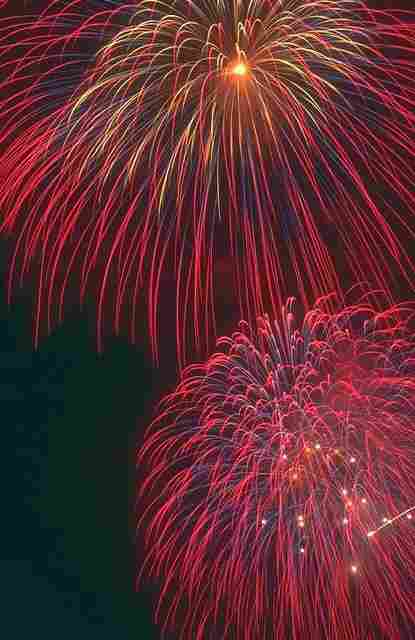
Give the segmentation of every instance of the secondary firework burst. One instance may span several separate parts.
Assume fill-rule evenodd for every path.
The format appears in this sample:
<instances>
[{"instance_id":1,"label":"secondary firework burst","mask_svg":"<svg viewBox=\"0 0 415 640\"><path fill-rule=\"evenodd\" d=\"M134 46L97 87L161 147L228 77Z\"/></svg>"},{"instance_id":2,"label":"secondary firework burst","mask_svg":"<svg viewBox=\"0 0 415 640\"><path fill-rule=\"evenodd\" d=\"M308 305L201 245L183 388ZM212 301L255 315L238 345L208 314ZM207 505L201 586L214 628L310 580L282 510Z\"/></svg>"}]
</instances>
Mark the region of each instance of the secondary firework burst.
<instances>
[{"instance_id":1,"label":"secondary firework burst","mask_svg":"<svg viewBox=\"0 0 415 640\"><path fill-rule=\"evenodd\" d=\"M334 266L326 246L328 228L344 251L352 276L386 287L391 280L391 265L396 262L407 276L412 268L394 233L405 225L404 210L414 205L413 137L415 92L414 34L403 13L373 12L356 0L229 0L57 1L40 15L0 22L0 61L6 74L0 107L3 180L0 198L3 230L16 232L19 238L11 272L12 283L31 268L33 256L39 256L40 272L36 336L45 310L48 329L53 321L49 310L57 300L60 318L70 272L80 275L81 298L99 282L99 328L105 314L114 317L117 330L127 315L133 337L142 291L148 291L149 325L155 353L157 349L159 295L164 272L174 271L176 279L178 352L184 356L192 334L197 345L209 344L214 331L214 260L220 247L232 257L242 315L253 319L266 308L279 309L290 265L304 304L338 287ZM115 278L117 295L107 297Z\"/></svg>"},{"instance_id":2,"label":"secondary firework burst","mask_svg":"<svg viewBox=\"0 0 415 640\"><path fill-rule=\"evenodd\" d=\"M406 625L414 624L415 553L413 520L415 500L415 363L414 306L398 306L380 312L364 302L332 312L327 300L322 300L300 321L290 300L275 322L263 316L254 329L242 322L239 332L218 342L218 351L204 364L187 368L176 391L162 405L160 416L152 426L139 461L150 470L142 489L142 501L149 505L142 522L149 553L144 572L156 575L163 585L158 617L165 627L173 626L178 610L182 637L198 638L291 639L398 640L405 637ZM187 617L183 613L184 602L188 608Z\"/></svg>"}]
</instances>

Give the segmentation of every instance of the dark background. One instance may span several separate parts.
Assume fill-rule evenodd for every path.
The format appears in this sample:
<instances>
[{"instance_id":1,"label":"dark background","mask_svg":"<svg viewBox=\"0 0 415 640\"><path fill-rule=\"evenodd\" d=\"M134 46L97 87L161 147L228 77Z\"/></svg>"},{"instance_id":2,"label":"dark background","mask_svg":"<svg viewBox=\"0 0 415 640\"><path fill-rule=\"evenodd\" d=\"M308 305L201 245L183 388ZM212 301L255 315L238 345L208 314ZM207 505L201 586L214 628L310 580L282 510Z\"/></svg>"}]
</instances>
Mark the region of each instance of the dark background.
<instances>
[{"instance_id":1,"label":"dark background","mask_svg":"<svg viewBox=\"0 0 415 640\"><path fill-rule=\"evenodd\" d=\"M10 244L0 243L0 334L1 482L3 499L1 507L2 555L2 625L6 638L74 638L159 638L160 634L152 622L153 606L157 599L157 589L142 584L136 593L136 573L143 559L141 544L136 545L134 509L136 486L141 474L135 470L135 453L143 438L144 430L160 397L175 384L176 364L172 355L164 359L162 369L153 369L145 342L135 348L125 340L108 337L102 356L97 354L92 312L66 314L64 325L42 341L37 351L32 348L32 321L33 303L30 285L7 307L4 287ZM413 8L413 1L379 1L373 6ZM9 13L18 13L22 3L8 2Z\"/></svg>"},{"instance_id":2,"label":"dark background","mask_svg":"<svg viewBox=\"0 0 415 640\"><path fill-rule=\"evenodd\" d=\"M67 318L63 326L42 342L37 352L32 349L31 301L21 298L8 310L4 302L4 290L0 290L0 387L2 442L1 450L2 522L1 567L3 591L2 606L2 627L11 631L3 637L24 638L28 636L48 638L159 638L151 622L151 602L144 588L135 594L136 565L142 561L140 549L136 559L134 539L135 451L160 392L147 358L136 348L121 340L108 340L103 356L97 356L95 340L86 317L76 313Z\"/></svg>"}]
</instances>

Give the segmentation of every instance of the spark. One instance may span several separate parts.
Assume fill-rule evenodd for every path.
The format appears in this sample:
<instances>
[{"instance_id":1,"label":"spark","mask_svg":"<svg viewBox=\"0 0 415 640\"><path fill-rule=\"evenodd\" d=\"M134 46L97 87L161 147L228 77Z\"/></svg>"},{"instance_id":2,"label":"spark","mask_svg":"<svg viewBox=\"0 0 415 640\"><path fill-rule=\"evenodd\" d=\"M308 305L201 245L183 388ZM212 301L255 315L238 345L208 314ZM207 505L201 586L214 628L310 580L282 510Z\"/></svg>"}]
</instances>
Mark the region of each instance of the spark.
<instances>
[{"instance_id":1,"label":"spark","mask_svg":"<svg viewBox=\"0 0 415 640\"><path fill-rule=\"evenodd\" d=\"M378 527L378 528L373 530L368 533L368 537L371 537L386 528L399 521L406 516L407 519L412 519L412 512L415 511L415 506L412 506L394 516L393 518L389 518L383 517L382 522L383 524Z\"/></svg>"},{"instance_id":2,"label":"spark","mask_svg":"<svg viewBox=\"0 0 415 640\"><path fill-rule=\"evenodd\" d=\"M240 62L233 67L232 72L234 75L239 76L243 76L247 75L248 71L248 69L247 65L241 62Z\"/></svg>"}]
</instances>

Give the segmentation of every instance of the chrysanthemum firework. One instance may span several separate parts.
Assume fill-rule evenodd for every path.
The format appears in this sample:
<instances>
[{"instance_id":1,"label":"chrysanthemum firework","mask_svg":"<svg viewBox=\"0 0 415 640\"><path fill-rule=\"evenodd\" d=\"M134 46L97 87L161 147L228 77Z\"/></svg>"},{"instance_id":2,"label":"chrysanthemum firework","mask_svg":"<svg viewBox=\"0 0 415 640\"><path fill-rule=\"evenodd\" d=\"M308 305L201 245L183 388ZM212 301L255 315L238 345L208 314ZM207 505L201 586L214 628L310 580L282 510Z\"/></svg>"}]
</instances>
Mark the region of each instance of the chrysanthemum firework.
<instances>
[{"instance_id":1,"label":"chrysanthemum firework","mask_svg":"<svg viewBox=\"0 0 415 640\"><path fill-rule=\"evenodd\" d=\"M325 242L334 229L354 278L373 276L374 286L388 287L391 263L397 262L406 274L411 267L394 234L405 222L403 202L413 207L413 140L415 91L414 35L403 14L370 11L358 0L145 0L125 2L118 0L54 0L42 15L3 21L0 26L1 65L7 76L2 85L1 115L2 183L0 201L3 230L15 230L19 236L12 276L28 272L33 255L41 256L37 332L41 313L57 299L60 315L69 275L73 270L80 272L82 298L91 283L99 283L99 322L101 326L110 280L116 278L117 292L111 303L117 329L122 323L124 307L135 333L137 299L148 290L149 328L156 351L160 284L164 271L175 270L177 285L177 329L179 354L186 352L185 330L193 326L196 343L209 342L214 324L213 264L219 250L230 252L235 265L235 280L244 317L255 318L265 307L278 309L290 264L304 302L336 289L338 280ZM198 323L202 312L206 329L201 334Z\"/></svg>"},{"instance_id":2,"label":"chrysanthemum firework","mask_svg":"<svg viewBox=\"0 0 415 640\"><path fill-rule=\"evenodd\" d=\"M349 640L401 640L415 619L414 597L415 581L415 345L413 306L399 306L380 312L364 302L332 313L323 299L298 322L291 300L275 322L263 317L255 329L243 323L237 333L219 341L220 350L203 365L188 367L177 390L168 398L151 429L139 461L148 465L149 475L141 491L149 506L143 520L149 556L144 571L157 575L164 583L158 617L165 627L173 626L178 610L182 637L207 638Z\"/></svg>"}]
</instances>

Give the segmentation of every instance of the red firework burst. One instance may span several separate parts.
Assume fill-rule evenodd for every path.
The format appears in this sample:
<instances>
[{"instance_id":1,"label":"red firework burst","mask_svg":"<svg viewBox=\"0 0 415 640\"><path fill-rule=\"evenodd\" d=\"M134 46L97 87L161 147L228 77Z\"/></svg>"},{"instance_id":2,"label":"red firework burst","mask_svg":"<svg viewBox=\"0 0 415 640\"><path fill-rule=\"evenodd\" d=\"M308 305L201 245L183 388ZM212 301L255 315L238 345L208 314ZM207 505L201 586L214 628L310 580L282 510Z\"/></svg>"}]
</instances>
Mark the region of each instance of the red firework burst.
<instances>
[{"instance_id":1,"label":"red firework burst","mask_svg":"<svg viewBox=\"0 0 415 640\"><path fill-rule=\"evenodd\" d=\"M0 198L3 230L18 232L18 241L10 279L28 272L36 254L40 263L36 337L45 308L47 329L52 324L51 305L61 314L70 272L79 270L81 297L98 281L99 332L113 278L117 291L106 313L113 317L118 331L126 314L134 338L141 291L148 291L149 326L154 353L157 349L160 286L164 274L173 271L177 290L176 322L178 351L183 361L193 339L197 346L209 344L214 332L213 268L219 245L232 258L242 317L251 318L281 306L289 266L305 306L320 295L338 289L336 273L326 244L328 227L342 247L354 279L374 279L370 286L387 288L392 281L391 265L396 262L405 274L412 273L410 263L394 234L399 227L409 232L402 211L414 207L413 182L415 78L414 35L404 13L368 10L359 0L212 0L70 1L54 0L42 15L3 20L0 24L0 62L6 77L2 84L0 143L3 177Z\"/></svg>"},{"instance_id":2,"label":"red firework burst","mask_svg":"<svg viewBox=\"0 0 415 640\"><path fill-rule=\"evenodd\" d=\"M149 553L145 569L165 581L158 614L166 628L172 625L183 602L187 602L188 614L180 617L182 637L211 638L346 640L402 640L408 625L415 623L414 591L415 561L414 531L415 511L415 343L413 306L397 306L380 313L364 302L332 313L323 299L297 324L291 300L275 323L263 317L254 331L245 322L233 337L219 340L220 350L204 364L187 368L177 389L166 401L159 418L155 421L139 460L151 470L141 492L150 502L144 519Z\"/></svg>"}]
</instances>

